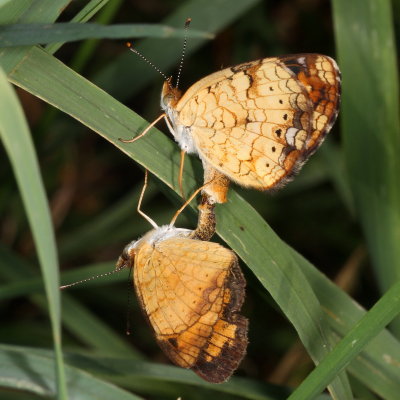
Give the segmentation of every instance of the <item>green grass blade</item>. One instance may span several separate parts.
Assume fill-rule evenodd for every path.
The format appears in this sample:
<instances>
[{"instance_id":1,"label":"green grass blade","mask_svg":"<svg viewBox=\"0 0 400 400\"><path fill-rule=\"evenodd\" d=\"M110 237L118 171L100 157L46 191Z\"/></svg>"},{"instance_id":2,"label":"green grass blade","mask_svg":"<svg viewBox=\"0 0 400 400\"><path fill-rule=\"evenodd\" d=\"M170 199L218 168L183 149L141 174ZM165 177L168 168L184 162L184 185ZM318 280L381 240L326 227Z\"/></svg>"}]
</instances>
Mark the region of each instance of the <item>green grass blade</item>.
<instances>
[{"instance_id":1,"label":"green grass blade","mask_svg":"<svg viewBox=\"0 0 400 400\"><path fill-rule=\"evenodd\" d=\"M388 399L396 399L400 390L400 343L387 330L383 330L352 362L348 368L349 372L356 377L368 387L383 398ZM314 290L323 308L329 317L328 321L330 325L339 338L345 336L366 313L360 306L356 305L349 295L338 289L336 285L297 253L293 253Z\"/></svg>"},{"instance_id":2,"label":"green grass blade","mask_svg":"<svg viewBox=\"0 0 400 400\"><path fill-rule=\"evenodd\" d=\"M342 149L337 145L332 142L334 141L327 140L319 150L320 155L324 159L327 172L331 177L331 179L347 210L353 215L355 214L353 199L346 169L344 159L344 155Z\"/></svg>"},{"instance_id":3,"label":"green grass blade","mask_svg":"<svg viewBox=\"0 0 400 400\"><path fill-rule=\"evenodd\" d=\"M23 201L34 239L45 285L50 314L56 359L56 376L59 397L63 400L67 398L62 356L60 322L60 297L58 288L59 284L57 252L49 209L36 155L28 127L16 95L9 83L4 73L0 68L0 135L11 162Z\"/></svg>"},{"instance_id":4,"label":"green grass blade","mask_svg":"<svg viewBox=\"0 0 400 400\"><path fill-rule=\"evenodd\" d=\"M153 24L123 24L106 26L95 23L58 23L54 24L17 24L0 27L0 47L9 47L24 46L53 43L58 42L69 42L87 39L99 38L120 39L151 37L163 38L184 37L187 33L187 37L211 39L213 35L191 29L187 32L183 29L176 29L168 26Z\"/></svg>"},{"instance_id":5,"label":"green grass blade","mask_svg":"<svg viewBox=\"0 0 400 400\"><path fill-rule=\"evenodd\" d=\"M57 393L53 376L53 355L39 350L3 345L0 348L0 386L16 390L22 390L48 398L54 398ZM100 379L96 378L85 372L77 368L66 365L65 369L70 398L78 400L107 400L111 399L126 400L139 400L141 397L128 392Z\"/></svg>"},{"instance_id":6,"label":"green grass blade","mask_svg":"<svg viewBox=\"0 0 400 400\"><path fill-rule=\"evenodd\" d=\"M11 2L11 0L0 0L0 9L4 9L2 8L5 7L7 4Z\"/></svg>"},{"instance_id":7,"label":"green grass blade","mask_svg":"<svg viewBox=\"0 0 400 400\"><path fill-rule=\"evenodd\" d=\"M355 358L370 340L377 336L377 334L397 316L400 311L400 280L390 288L385 294L362 318L350 332L340 341L332 352L324 359L320 363L308 376L289 398L291 400L313 399L324 390L326 386L337 374L342 369L354 358ZM397 396L392 398L394 400L399 397L397 392Z\"/></svg>"},{"instance_id":8,"label":"green grass blade","mask_svg":"<svg viewBox=\"0 0 400 400\"><path fill-rule=\"evenodd\" d=\"M391 7L390 0L357 0L350 2L343 0L333 0L335 26L340 66L343 76L343 98L341 117L346 161L356 209L366 237L376 273L383 291L400 279L400 186L399 181L400 159L398 155L400 151L399 87ZM400 319L395 332L400 336Z\"/></svg>"},{"instance_id":9,"label":"green grass blade","mask_svg":"<svg viewBox=\"0 0 400 400\"><path fill-rule=\"evenodd\" d=\"M0 25L8 23L12 23L16 22L21 15L26 11L32 2L32 0L22 0L17 2L11 0L11 1L0 3Z\"/></svg>"}]
</instances>

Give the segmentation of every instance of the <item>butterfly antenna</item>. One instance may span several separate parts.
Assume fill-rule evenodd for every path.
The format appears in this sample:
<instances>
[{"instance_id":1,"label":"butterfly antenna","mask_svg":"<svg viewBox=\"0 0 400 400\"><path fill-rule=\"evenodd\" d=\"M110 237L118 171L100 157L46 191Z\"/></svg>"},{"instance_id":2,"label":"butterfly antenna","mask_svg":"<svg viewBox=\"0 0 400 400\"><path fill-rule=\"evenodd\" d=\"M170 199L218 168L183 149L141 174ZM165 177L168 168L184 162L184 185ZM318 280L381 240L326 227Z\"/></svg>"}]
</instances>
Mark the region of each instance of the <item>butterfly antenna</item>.
<instances>
[{"instance_id":1,"label":"butterfly antenna","mask_svg":"<svg viewBox=\"0 0 400 400\"><path fill-rule=\"evenodd\" d=\"M184 42L183 45L181 58L177 76L176 86L174 87L178 88L179 83L184 60L187 43L187 32L190 24L192 20L191 18L187 18L185 22L184 28L185 30Z\"/></svg>"},{"instance_id":2,"label":"butterfly antenna","mask_svg":"<svg viewBox=\"0 0 400 400\"><path fill-rule=\"evenodd\" d=\"M154 229L158 229L158 225L147 215L141 210L141 206L145 191L147 187L148 183L148 171L149 170L145 169L145 175L143 187L140 195L138 203L137 208L138 213L142 216L152 225Z\"/></svg>"},{"instance_id":3,"label":"butterfly antenna","mask_svg":"<svg viewBox=\"0 0 400 400\"><path fill-rule=\"evenodd\" d=\"M60 286L61 291L62 290L82 283L100 278L112 275L119 272L126 267L121 267L106 273L96 275L79 281L66 285Z\"/></svg>"},{"instance_id":4,"label":"butterfly antenna","mask_svg":"<svg viewBox=\"0 0 400 400\"><path fill-rule=\"evenodd\" d=\"M164 79L168 82L169 86L172 88L171 83L170 85L170 80L166 75L165 73L164 73L155 65L137 50L133 47L133 43L131 42L126 42L126 46L127 46L129 50L138 56L144 61L148 64L161 75L162 75Z\"/></svg>"}]
</instances>

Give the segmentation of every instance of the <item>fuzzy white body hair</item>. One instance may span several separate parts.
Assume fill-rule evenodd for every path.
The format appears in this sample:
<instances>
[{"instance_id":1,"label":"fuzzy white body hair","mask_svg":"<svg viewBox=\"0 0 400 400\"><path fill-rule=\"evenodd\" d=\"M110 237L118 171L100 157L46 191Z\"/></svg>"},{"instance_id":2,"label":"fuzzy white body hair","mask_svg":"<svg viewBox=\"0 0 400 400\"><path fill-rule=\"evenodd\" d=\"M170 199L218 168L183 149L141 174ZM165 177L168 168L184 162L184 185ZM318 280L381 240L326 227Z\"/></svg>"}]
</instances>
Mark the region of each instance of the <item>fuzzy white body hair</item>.
<instances>
[{"instance_id":1,"label":"fuzzy white body hair","mask_svg":"<svg viewBox=\"0 0 400 400\"><path fill-rule=\"evenodd\" d=\"M167 225L163 225L146 233L143 237L128 244L125 249L128 255L130 250L138 248L145 242L153 246L158 243L171 238L182 237L188 237L192 232L192 230L180 228L177 228L173 226Z\"/></svg>"},{"instance_id":2,"label":"fuzzy white body hair","mask_svg":"<svg viewBox=\"0 0 400 400\"><path fill-rule=\"evenodd\" d=\"M191 134L190 127L185 126L181 124L177 123L178 119L177 112L171 106L167 105L161 99L161 108L165 111L166 115L165 119L168 127L171 133L176 141L179 145L182 150L189 154L198 154L197 147L194 142Z\"/></svg>"}]
</instances>

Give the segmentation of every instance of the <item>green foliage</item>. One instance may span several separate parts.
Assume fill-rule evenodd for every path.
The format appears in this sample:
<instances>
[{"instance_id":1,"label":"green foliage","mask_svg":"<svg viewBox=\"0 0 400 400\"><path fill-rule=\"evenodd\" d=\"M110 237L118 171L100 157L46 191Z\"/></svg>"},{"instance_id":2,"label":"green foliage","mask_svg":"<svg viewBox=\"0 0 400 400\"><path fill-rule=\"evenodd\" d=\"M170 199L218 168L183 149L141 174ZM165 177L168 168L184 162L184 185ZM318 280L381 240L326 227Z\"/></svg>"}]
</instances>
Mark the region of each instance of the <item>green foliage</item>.
<instances>
[{"instance_id":1,"label":"green foliage","mask_svg":"<svg viewBox=\"0 0 400 400\"><path fill-rule=\"evenodd\" d=\"M333 0L333 13L317 4L302 8L297 1L266 5L259 1L198 0L155 2L147 8L132 10L132 4L121 0L78 2L65 9L68 0L0 1L0 46L0 52L0 136L4 145L1 175L0 213L5 216L0 225L0 296L3 312L0 353L0 392L5 398L11 389L16 393L64 399L68 396L78 399L108 398L201 399L205 397L259 399L294 399L329 398L319 394L329 385L330 397L343 400L355 397L397 399L400 392L400 332L396 318L399 308L400 183L398 178L400 143L398 75L393 27L395 23L387 0ZM143 179L142 166L154 175L143 204L146 212L159 224L167 223L181 203L178 186L179 148L169 137L155 129L135 144L123 144L117 139L135 137L157 115L161 78L148 66L115 41L88 40L80 44L67 42L84 38L126 37L134 32L144 38L135 46L164 72L176 67L180 61L182 24L189 15L193 20L183 76L183 87L217 69L235 63L283 53L318 52L334 56L333 21L339 63L343 76L343 100L340 118L329 139L288 187L273 195L231 188L228 204L217 206L217 234L240 256L248 283L244 312L250 319L250 346L236 376L222 386L205 383L189 371L159 363L160 351L149 334L135 300L130 300L128 320L133 322L130 339L122 336L127 304L126 273L95 280L64 293L61 313L59 285L110 271L125 244L151 228L135 211ZM187 161L184 173L184 191L190 193L201 184L202 168L196 158ZM193 227L196 221L195 202L177 222L178 226ZM347 277L351 296L324 275ZM11 83L32 94L19 93L30 127L30 131ZM301 359L294 358L299 339L304 347ZM63 341L64 362L61 354L60 322L65 329ZM52 328L42 324L48 314ZM308 355L317 366L312 372ZM211 42L206 36L221 33ZM94 31L92 23L105 25ZM53 43L44 48L33 44ZM391 330L383 329L392 321Z\"/></svg>"}]
</instances>

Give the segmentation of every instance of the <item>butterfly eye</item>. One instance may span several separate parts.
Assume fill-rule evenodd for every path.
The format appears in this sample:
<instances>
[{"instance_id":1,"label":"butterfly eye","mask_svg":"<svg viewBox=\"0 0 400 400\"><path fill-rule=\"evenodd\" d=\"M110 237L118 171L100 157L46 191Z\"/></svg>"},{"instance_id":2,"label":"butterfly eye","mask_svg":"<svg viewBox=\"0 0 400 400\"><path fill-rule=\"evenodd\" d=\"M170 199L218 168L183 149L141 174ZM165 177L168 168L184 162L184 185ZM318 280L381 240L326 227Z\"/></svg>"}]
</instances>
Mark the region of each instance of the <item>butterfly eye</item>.
<instances>
[{"instance_id":1,"label":"butterfly eye","mask_svg":"<svg viewBox=\"0 0 400 400\"><path fill-rule=\"evenodd\" d=\"M161 101L161 105L164 110L169 106L172 99L172 95L168 94L164 96L163 95Z\"/></svg>"},{"instance_id":2,"label":"butterfly eye","mask_svg":"<svg viewBox=\"0 0 400 400\"><path fill-rule=\"evenodd\" d=\"M124 268L131 268L133 265L135 257L135 251L132 247L131 243L126 246L125 247L123 251L118 260L116 267L117 269Z\"/></svg>"}]
</instances>

